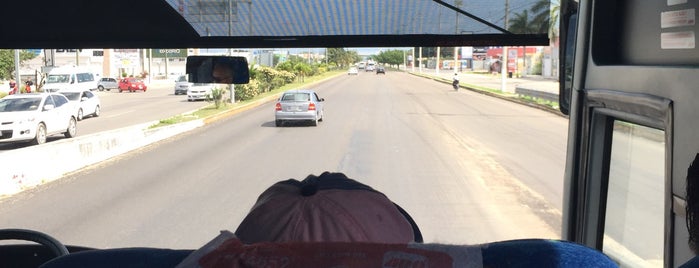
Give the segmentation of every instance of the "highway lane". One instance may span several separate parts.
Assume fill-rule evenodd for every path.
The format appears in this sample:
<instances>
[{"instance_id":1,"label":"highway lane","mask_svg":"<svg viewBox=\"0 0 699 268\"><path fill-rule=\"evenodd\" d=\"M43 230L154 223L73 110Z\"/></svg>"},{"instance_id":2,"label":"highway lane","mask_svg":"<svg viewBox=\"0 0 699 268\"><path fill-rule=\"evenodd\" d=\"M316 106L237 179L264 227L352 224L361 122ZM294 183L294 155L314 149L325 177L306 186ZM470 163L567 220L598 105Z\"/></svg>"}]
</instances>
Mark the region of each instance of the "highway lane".
<instances>
[{"instance_id":1,"label":"highway lane","mask_svg":"<svg viewBox=\"0 0 699 268\"><path fill-rule=\"evenodd\" d=\"M100 97L101 105L101 113L99 117L90 116L77 123L77 135L79 136L92 134L108 130L116 129L159 120L187 112L196 110L209 104L205 101L188 102L185 95L174 95L174 83L161 82L150 85L147 91L125 92L120 93L115 89L108 91L92 91ZM26 144L0 144L0 151L29 146ZM48 142L60 139L64 139L62 135L49 137Z\"/></svg>"},{"instance_id":2,"label":"highway lane","mask_svg":"<svg viewBox=\"0 0 699 268\"><path fill-rule=\"evenodd\" d=\"M314 87L326 101L326 117L319 127L301 126L274 128L272 103L141 149L135 152L67 176L60 180L0 201L0 228L13 227L31 228L49 233L65 243L99 247L147 246L177 248L194 248L202 245L223 229L234 230L262 191L274 182L329 171L340 171L383 192L410 213L421 228L426 241L463 244L529 237L560 237L560 223L553 219L560 205L567 120L549 113L472 92L453 92L448 85L402 73L389 72L386 76L363 73L357 76L341 76Z\"/></svg>"},{"instance_id":3,"label":"highway lane","mask_svg":"<svg viewBox=\"0 0 699 268\"><path fill-rule=\"evenodd\" d=\"M186 112L195 110L209 104L205 101L193 102L188 102L185 95L174 95L174 82L170 84L161 82L156 84L152 84L146 92L139 91L133 92L124 92L120 93L114 89L110 91L93 91L99 95L102 105L102 111L100 117L89 117L84 120L79 122L78 127L79 135L87 135L107 130L119 128L163 119Z\"/></svg>"}]
</instances>

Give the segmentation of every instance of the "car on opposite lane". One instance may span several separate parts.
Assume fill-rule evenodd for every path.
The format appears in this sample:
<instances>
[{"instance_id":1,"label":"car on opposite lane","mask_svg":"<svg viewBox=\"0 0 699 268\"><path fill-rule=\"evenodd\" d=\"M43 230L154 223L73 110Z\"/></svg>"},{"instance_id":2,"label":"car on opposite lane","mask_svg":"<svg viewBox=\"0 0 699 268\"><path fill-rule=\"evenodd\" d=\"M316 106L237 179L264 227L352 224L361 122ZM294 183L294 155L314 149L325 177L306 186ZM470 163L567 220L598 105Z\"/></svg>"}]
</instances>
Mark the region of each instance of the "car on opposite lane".
<instances>
[{"instance_id":1,"label":"car on opposite lane","mask_svg":"<svg viewBox=\"0 0 699 268\"><path fill-rule=\"evenodd\" d=\"M306 121L311 122L312 126L317 126L319 122L324 120L324 98L320 98L315 91L306 89L301 90L291 90L284 92L275 105L275 124L278 128L288 121L301 122Z\"/></svg>"},{"instance_id":2,"label":"car on opposite lane","mask_svg":"<svg viewBox=\"0 0 699 268\"><path fill-rule=\"evenodd\" d=\"M135 92L136 91L141 90L146 93L147 87L143 81L139 79L132 77L128 77L130 78L124 78L119 81L119 83L118 88L120 93L123 91Z\"/></svg>"},{"instance_id":3,"label":"car on opposite lane","mask_svg":"<svg viewBox=\"0 0 699 268\"><path fill-rule=\"evenodd\" d=\"M358 71L357 67L350 67L348 71L348 75L358 75Z\"/></svg>"},{"instance_id":4,"label":"car on opposite lane","mask_svg":"<svg viewBox=\"0 0 699 268\"><path fill-rule=\"evenodd\" d=\"M186 95L187 93L187 101L205 100L211 97L213 84L203 83L193 83L188 89Z\"/></svg>"},{"instance_id":5,"label":"car on opposite lane","mask_svg":"<svg viewBox=\"0 0 699 268\"><path fill-rule=\"evenodd\" d=\"M117 79L108 77L103 77L98 81L97 85L97 89L100 91L104 91L106 89L108 92L112 89L117 89L118 87L118 83Z\"/></svg>"},{"instance_id":6,"label":"car on opposite lane","mask_svg":"<svg viewBox=\"0 0 699 268\"><path fill-rule=\"evenodd\" d=\"M192 85L194 83L189 82L186 75L183 75L179 76L175 83L174 95L178 95L183 94L183 95L187 94L187 93L189 89Z\"/></svg>"},{"instance_id":7,"label":"car on opposite lane","mask_svg":"<svg viewBox=\"0 0 699 268\"><path fill-rule=\"evenodd\" d=\"M86 90L80 91L76 91L64 90L57 92L67 97L70 102L75 104L77 110L76 113L76 119L79 121L83 120L85 116L90 116L99 117L101 110L101 102L98 96L90 91Z\"/></svg>"},{"instance_id":8,"label":"car on opposite lane","mask_svg":"<svg viewBox=\"0 0 699 268\"><path fill-rule=\"evenodd\" d=\"M376 74L385 74L385 70L384 66L377 66L376 69Z\"/></svg>"},{"instance_id":9,"label":"car on opposite lane","mask_svg":"<svg viewBox=\"0 0 699 268\"><path fill-rule=\"evenodd\" d=\"M48 136L58 134L62 134L67 138L73 138L76 134L76 129L77 121L74 114L75 112L74 107L65 96L57 93L30 93L26 94L21 94L9 95L0 99L0 143L29 142L33 144L42 144L46 142Z\"/></svg>"}]
</instances>

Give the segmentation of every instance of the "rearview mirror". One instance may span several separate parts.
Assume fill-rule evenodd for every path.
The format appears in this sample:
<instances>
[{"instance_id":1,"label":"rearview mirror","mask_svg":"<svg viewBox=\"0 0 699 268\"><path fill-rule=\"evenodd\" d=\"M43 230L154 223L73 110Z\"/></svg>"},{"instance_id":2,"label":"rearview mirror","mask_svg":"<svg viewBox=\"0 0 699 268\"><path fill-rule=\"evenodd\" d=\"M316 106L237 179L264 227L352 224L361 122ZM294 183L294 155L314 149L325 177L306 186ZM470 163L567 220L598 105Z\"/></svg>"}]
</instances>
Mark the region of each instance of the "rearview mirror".
<instances>
[{"instance_id":1,"label":"rearview mirror","mask_svg":"<svg viewBox=\"0 0 699 268\"><path fill-rule=\"evenodd\" d=\"M577 27L577 12L578 6L572 1L563 1L561 4L561 11L566 11L561 13L560 18L560 33L559 37L561 41L561 48L559 51L559 58L563 60L559 65L559 110L564 114L568 115L570 111L570 106L572 97L573 85L573 74Z\"/></svg>"},{"instance_id":2,"label":"rearview mirror","mask_svg":"<svg viewBox=\"0 0 699 268\"><path fill-rule=\"evenodd\" d=\"M194 83L208 83L231 84L247 84L249 81L249 71L246 57L216 56L187 56L186 71L188 75L188 81Z\"/></svg>"}]
</instances>

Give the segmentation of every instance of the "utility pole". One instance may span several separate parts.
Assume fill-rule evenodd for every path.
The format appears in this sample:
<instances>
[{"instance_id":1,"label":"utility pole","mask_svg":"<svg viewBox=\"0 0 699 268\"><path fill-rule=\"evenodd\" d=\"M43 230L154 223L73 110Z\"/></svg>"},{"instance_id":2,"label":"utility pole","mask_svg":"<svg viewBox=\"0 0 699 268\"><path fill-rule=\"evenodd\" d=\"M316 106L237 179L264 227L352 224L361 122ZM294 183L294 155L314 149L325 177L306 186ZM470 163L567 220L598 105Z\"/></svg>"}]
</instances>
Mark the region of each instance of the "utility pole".
<instances>
[{"instance_id":1,"label":"utility pole","mask_svg":"<svg viewBox=\"0 0 699 268\"><path fill-rule=\"evenodd\" d=\"M415 60L415 49L413 46L412 50L412 54L411 55L412 58L411 62L411 66L412 72L415 72L415 68L414 64Z\"/></svg>"},{"instance_id":2,"label":"utility pole","mask_svg":"<svg viewBox=\"0 0 699 268\"><path fill-rule=\"evenodd\" d=\"M407 71L406 58L406 52L407 51L403 50L403 65Z\"/></svg>"},{"instance_id":3,"label":"utility pole","mask_svg":"<svg viewBox=\"0 0 699 268\"><path fill-rule=\"evenodd\" d=\"M455 35L458 35L459 33L458 29L459 23L459 12L456 12L455 15L456 15L455 20ZM454 4L458 9L461 9L462 1L463 0L456 0Z\"/></svg>"},{"instance_id":4,"label":"utility pole","mask_svg":"<svg viewBox=\"0 0 699 268\"><path fill-rule=\"evenodd\" d=\"M252 0L248 0L248 11L249 29L249 36L252 36L253 31L252 22Z\"/></svg>"},{"instance_id":5,"label":"utility pole","mask_svg":"<svg viewBox=\"0 0 699 268\"><path fill-rule=\"evenodd\" d=\"M153 81L151 80L152 74L151 66L152 62L152 49L148 49L148 82L149 84Z\"/></svg>"},{"instance_id":6,"label":"utility pole","mask_svg":"<svg viewBox=\"0 0 699 268\"><path fill-rule=\"evenodd\" d=\"M459 66L460 64L458 60L458 48L456 45L454 48L454 65L453 67L454 73L458 73L459 71Z\"/></svg>"},{"instance_id":7,"label":"utility pole","mask_svg":"<svg viewBox=\"0 0 699 268\"><path fill-rule=\"evenodd\" d=\"M232 35L232 0L228 0L228 37L231 37ZM230 48L228 48L228 55L231 56L232 56L232 49Z\"/></svg>"},{"instance_id":8,"label":"utility pole","mask_svg":"<svg viewBox=\"0 0 699 268\"><path fill-rule=\"evenodd\" d=\"M420 47L419 50L418 64L419 66L419 73L422 73L422 47Z\"/></svg>"},{"instance_id":9,"label":"utility pole","mask_svg":"<svg viewBox=\"0 0 699 268\"><path fill-rule=\"evenodd\" d=\"M440 71L440 48L442 47L437 47L436 64L435 68L436 70L436 74L439 75Z\"/></svg>"},{"instance_id":10,"label":"utility pole","mask_svg":"<svg viewBox=\"0 0 699 268\"><path fill-rule=\"evenodd\" d=\"M21 85L20 66L20 50L15 48L14 52L15 70L15 84L18 90L15 94L21 94Z\"/></svg>"},{"instance_id":11,"label":"utility pole","mask_svg":"<svg viewBox=\"0 0 699 268\"><path fill-rule=\"evenodd\" d=\"M507 47L503 46L502 52L501 63L501 91L504 92L509 92L506 81L508 70L508 55ZM507 29L509 24L509 0L505 0L505 10L504 29Z\"/></svg>"}]
</instances>

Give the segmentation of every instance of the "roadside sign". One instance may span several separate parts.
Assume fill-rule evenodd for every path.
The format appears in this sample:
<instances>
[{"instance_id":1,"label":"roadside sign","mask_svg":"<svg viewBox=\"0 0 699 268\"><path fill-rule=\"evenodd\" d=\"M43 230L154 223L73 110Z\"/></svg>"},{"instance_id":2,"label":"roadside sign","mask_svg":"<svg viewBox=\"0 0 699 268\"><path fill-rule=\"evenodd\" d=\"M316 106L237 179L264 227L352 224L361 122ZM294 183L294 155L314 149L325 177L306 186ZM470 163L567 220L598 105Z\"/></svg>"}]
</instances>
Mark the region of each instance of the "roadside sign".
<instances>
[{"instance_id":1,"label":"roadside sign","mask_svg":"<svg viewBox=\"0 0 699 268\"><path fill-rule=\"evenodd\" d=\"M188 50L185 48L180 49L178 48L170 48L166 49L152 49L152 57L155 58L186 58L188 54Z\"/></svg>"}]
</instances>

